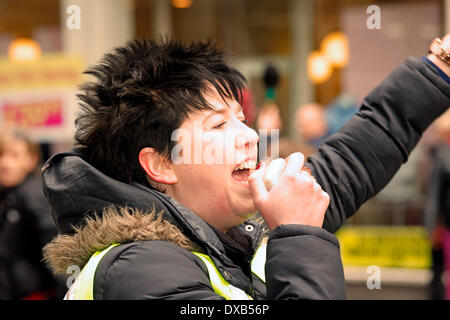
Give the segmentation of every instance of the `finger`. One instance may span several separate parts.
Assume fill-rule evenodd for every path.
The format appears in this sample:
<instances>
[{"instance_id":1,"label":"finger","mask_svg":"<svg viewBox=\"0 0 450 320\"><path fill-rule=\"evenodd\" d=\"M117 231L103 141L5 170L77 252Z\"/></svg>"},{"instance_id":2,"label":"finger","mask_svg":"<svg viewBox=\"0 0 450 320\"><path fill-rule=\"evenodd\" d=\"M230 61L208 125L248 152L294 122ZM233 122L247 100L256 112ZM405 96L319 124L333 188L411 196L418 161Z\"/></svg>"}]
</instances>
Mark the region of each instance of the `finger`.
<instances>
[{"instance_id":1,"label":"finger","mask_svg":"<svg viewBox=\"0 0 450 320\"><path fill-rule=\"evenodd\" d=\"M270 191L273 187L279 183L279 179L285 166L285 160L281 158L278 158L273 160L267 165L263 180L265 184L267 190Z\"/></svg>"},{"instance_id":2,"label":"finger","mask_svg":"<svg viewBox=\"0 0 450 320\"><path fill-rule=\"evenodd\" d=\"M268 192L265 185L263 180L265 172L266 166L264 162L259 169L254 171L249 177L248 180L252 197L255 202L256 203L261 201L267 197Z\"/></svg>"},{"instance_id":3,"label":"finger","mask_svg":"<svg viewBox=\"0 0 450 320\"><path fill-rule=\"evenodd\" d=\"M312 186L313 185L317 182L316 181L309 173L305 171L301 171L299 174L300 178L301 181L306 182L310 182Z\"/></svg>"},{"instance_id":4,"label":"finger","mask_svg":"<svg viewBox=\"0 0 450 320\"><path fill-rule=\"evenodd\" d=\"M303 166L304 162L305 159L303 154L299 152L297 152L292 154L288 157L286 161L287 161L286 167L284 173L287 174L293 174L300 173Z\"/></svg>"},{"instance_id":5,"label":"finger","mask_svg":"<svg viewBox=\"0 0 450 320\"><path fill-rule=\"evenodd\" d=\"M326 204L327 208L330 203L331 198L330 197L328 193L322 190L322 195Z\"/></svg>"},{"instance_id":6,"label":"finger","mask_svg":"<svg viewBox=\"0 0 450 320\"><path fill-rule=\"evenodd\" d=\"M330 198L328 194L324 191L321 191L321 195L320 200L318 204L320 206L325 210L327 209L330 203Z\"/></svg>"},{"instance_id":7,"label":"finger","mask_svg":"<svg viewBox=\"0 0 450 320\"><path fill-rule=\"evenodd\" d=\"M321 186L316 182L314 182L313 186L313 190L316 191L320 191L321 190Z\"/></svg>"}]
</instances>

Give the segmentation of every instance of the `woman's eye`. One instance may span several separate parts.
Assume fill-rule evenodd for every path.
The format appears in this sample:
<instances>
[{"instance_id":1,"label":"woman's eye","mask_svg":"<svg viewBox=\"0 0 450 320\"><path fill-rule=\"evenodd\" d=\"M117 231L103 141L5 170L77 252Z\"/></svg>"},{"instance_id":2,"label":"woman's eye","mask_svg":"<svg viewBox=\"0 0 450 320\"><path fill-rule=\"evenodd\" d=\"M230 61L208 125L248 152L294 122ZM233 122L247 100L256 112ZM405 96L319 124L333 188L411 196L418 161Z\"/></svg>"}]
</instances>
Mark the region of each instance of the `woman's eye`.
<instances>
[{"instance_id":1,"label":"woman's eye","mask_svg":"<svg viewBox=\"0 0 450 320\"><path fill-rule=\"evenodd\" d=\"M221 122L213 127L213 129L219 129L224 127L227 123L227 121L222 121L224 122ZM243 123L247 125L248 121L245 119L241 120L239 120Z\"/></svg>"},{"instance_id":2,"label":"woman's eye","mask_svg":"<svg viewBox=\"0 0 450 320\"><path fill-rule=\"evenodd\" d=\"M226 121L225 121L223 122L222 122L217 125L212 128L214 129L218 129L223 127L226 123Z\"/></svg>"}]
</instances>

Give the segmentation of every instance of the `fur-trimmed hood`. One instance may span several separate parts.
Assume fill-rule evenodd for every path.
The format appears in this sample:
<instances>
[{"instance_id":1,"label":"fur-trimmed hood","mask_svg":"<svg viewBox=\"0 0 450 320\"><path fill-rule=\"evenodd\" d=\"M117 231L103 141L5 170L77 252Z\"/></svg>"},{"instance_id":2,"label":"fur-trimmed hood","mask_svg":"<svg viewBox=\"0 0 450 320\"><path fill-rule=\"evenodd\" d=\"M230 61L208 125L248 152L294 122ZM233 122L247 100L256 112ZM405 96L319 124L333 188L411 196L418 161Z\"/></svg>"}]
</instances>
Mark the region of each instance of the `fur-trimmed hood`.
<instances>
[{"instance_id":1,"label":"fur-trimmed hood","mask_svg":"<svg viewBox=\"0 0 450 320\"><path fill-rule=\"evenodd\" d=\"M75 228L74 234L63 234L56 237L48 244L44 248L44 261L56 275L66 275L69 266L75 265L82 268L96 251L104 250L112 244L117 243L123 244L132 242L150 240L160 240L172 242L190 251L202 251L199 247L187 237L175 226L163 218L162 214L154 211L146 213L134 208L123 208L117 209L112 206L104 209L101 215L88 216L84 221L83 226Z\"/></svg>"}]
</instances>

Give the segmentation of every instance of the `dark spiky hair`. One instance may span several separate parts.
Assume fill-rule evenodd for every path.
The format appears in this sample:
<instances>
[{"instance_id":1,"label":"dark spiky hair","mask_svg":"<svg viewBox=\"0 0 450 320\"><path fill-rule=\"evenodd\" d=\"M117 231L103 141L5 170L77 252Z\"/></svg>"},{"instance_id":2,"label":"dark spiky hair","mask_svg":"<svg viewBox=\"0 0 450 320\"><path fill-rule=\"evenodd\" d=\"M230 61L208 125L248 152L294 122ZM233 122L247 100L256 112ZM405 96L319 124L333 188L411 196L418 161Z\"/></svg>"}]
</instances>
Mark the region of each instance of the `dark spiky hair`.
<instances>
[{"instance_id":1,"label":"dark spiky hair","mask_svg":"<svg viewBox=\"0 0 450 320\"><path fill-rule=\"evenodd\" d=\"M241 73L228 65L225 61L225 54L213 41L195 42L188 45L176 40L134 40L104 56L100 63L84 72L95 77L97 81L84 84L81 88L83 93L77 96L81 101L81 111L76 121L75 143L84 149L89 162L109 176L123 182L130 183L134 181L149 186L145 173L139 163L138 156L141 149L145 147L153 147L156 151L169 159L174 143L171 139L172 132L180 126L190 112L213 108L205 100L204 95L210 86L214 87L222 98L233 99L240 102L245 79Z\"/></svg>"}]
</instances>

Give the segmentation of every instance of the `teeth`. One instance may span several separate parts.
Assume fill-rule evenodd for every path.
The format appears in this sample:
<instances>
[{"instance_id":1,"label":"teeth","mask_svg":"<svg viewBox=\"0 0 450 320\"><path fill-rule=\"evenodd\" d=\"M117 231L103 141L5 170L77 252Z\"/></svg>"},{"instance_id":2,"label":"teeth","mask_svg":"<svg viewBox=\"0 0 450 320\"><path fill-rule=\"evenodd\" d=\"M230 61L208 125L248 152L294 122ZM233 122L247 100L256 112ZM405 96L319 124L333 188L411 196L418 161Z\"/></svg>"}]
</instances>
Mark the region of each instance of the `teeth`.
<instances>
[{"instance_id":1,"label":"teeth","mask_svg":"<svg viewBox=\"0 0 450 320\"><path fill-rule=\"evenodd\" d=\"M236 170L251 169L255 169L256 167L256 161L250 160L249 160L245 162L240 164L236 169Z\"/></svg>"}]
</instances>

